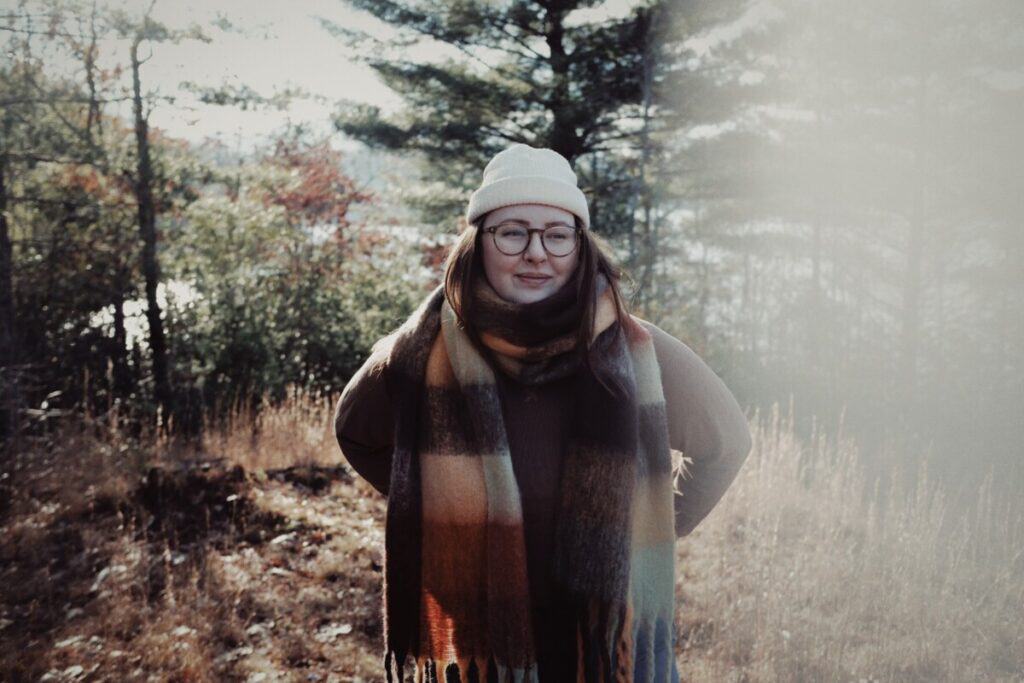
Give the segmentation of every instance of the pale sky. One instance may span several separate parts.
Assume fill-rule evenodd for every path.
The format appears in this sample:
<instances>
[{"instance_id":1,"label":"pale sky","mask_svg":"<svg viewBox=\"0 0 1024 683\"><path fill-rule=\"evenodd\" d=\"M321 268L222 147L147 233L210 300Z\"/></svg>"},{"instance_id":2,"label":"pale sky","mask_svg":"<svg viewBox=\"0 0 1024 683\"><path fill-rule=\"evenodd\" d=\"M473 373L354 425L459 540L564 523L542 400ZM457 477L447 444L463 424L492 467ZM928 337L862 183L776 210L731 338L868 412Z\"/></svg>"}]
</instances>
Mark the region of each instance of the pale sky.
<instances>
[{"instance_id":1,"label":"pale sky","mask_svg":"<svg viewBox=\"0 0 1024 683\"><path fill-rule=\"evenodd\" d=\"M344 43L330 34L319 24L318 16L348 27L380 32L381 23L351 9L339 0L294 0L290 2L245 2L241 0L208 0L204 2L156 0L154 17L172 27L181 27L198 22L213 40L209 44L198 41L153 45L153 58L143 66L144 84L162 94L175 93L183 80L211 86L222 84L247 85L265 96L293 85L331 100L346 98L375 103L390 112L402 101L378 80L372 70L349 61ZM303 100L294 102L289 110L243 111L235 107L204 105L190 101L181 106L160 105L153 112L150 123L166 130L169 134L197 142L208 136L248 147L289 120L305 122L329 132L332 105ZM222 14L243 33L221 30L210 23ZM120 3L130 11L141 13L146 3L134 0ZM111 49L126 55L125 46L111 45ZM339 146L350 146L338 139Z\"/></svg>"}]
</instances>

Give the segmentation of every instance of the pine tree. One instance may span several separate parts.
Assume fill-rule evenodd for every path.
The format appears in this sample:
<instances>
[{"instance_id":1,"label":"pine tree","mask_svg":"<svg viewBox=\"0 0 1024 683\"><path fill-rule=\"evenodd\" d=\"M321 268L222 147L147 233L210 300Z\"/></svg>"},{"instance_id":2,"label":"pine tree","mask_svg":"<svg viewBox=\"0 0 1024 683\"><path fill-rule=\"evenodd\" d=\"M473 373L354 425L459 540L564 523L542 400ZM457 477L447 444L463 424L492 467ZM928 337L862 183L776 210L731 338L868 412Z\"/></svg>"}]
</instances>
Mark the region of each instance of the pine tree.
<instances>
[{"instance_id":1,"label":"pine tree","mask_svg":"<svg viewBox=\"0 0 1024 683\"><path fill-rule=\"evenodd\" d=\"M489 157L515 142L554 148L572 163L589 200L594 229L608 236L625 236L633 233L636 202L636 156L645 98L645 60L656 59L647 48L662 5L640 4L622 17L587 22L584 18L601 3L516 1L501 5L471 0L448 0L426 3L385 0L350 0L352 4L401 30L401 39L390 42L325 22L328 28L357 50L359 60L373 68L383 81L405 99L407 108L392 118L384 117L378 107L348 101L335 118L338 130L373 147L417 153L425 163L424 179L447 191L433 192L419 204L426 220L448 226L463 211L468 192L479 184L481 172ZM412 43L432 40L447 51L446 57L429 63L407 56Z\"/></svg>"}]
</instances>

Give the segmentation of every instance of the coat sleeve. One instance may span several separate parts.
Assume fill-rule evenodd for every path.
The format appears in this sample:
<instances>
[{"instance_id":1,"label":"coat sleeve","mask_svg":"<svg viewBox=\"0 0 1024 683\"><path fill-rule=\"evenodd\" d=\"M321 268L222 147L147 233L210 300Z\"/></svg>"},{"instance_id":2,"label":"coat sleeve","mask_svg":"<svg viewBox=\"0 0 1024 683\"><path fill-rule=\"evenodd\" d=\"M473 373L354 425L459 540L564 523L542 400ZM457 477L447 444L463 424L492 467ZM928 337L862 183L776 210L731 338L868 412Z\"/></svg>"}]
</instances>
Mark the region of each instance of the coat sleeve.
<instances>
[{"instance_id":1,"label":"coat sleeve","mask_svg":"<svg viewBox=\"0 0 1024 683\"><path fill-rule=\"evenodd\" d=\"M666 405L670 446L692 460L686 465L689 476L681 476L676 487L683 492L675 497L675 529L677 538L688 535L713 509L735 478L752 447L752 438L746 416L733 395L721 379L690 347L649 322L641 321L651 333L660 367Z\"/></svg>"},{"instance_id":2,"label":"coat sleeve","mask_svg":"<svg viewBox=\"0 0 1024 683\"><path fill-rule=\"evenodd\" d=\"M342 453L351 467L377 490L386 496L389 484L393 446L393 410L383 365L378 356L372 355L348 382L335 408L333 421L336 437Z\"/></svg>"}]
</instances>

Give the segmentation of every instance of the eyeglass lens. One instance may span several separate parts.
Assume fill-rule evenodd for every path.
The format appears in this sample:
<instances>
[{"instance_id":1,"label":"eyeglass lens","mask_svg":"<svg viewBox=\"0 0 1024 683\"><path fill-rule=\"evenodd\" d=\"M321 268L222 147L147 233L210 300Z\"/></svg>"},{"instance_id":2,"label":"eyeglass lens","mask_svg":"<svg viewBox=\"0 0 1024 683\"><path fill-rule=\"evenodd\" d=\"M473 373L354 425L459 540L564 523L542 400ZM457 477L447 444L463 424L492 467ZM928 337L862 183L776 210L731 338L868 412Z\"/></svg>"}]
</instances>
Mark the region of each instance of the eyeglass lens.
<instances>
[{"instance_id":1,"label":"eyeglass lens","mask_svg":"<svg viewBox=\"0 0 1024 683\"><path fill-rule=\"evenodd\" d=\"M494 231L495 246L506 255L516 255L524 251L528 247L530 239L530 232L523 226L512 224L504 224L496 227ZM542 231L542 245L547 252L554 256L565 256L572 252L576 243L576 231L568 226L551 226Z\"/></svg>"}]
</instances>

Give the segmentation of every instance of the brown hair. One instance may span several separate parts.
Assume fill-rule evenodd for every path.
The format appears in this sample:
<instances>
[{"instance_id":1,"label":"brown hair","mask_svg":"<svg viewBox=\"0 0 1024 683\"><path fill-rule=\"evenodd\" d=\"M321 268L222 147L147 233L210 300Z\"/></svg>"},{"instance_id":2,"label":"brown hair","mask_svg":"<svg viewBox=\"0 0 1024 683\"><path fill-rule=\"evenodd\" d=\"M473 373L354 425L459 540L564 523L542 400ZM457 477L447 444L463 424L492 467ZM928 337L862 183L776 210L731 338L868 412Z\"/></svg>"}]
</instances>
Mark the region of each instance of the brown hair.
<instances>
[{"instance_id":1,"label":"brown hair","mask_svg":"<svg viewBox=\"0 0 1024 683\"><path fill-rule=\"evenodd\" d=\"M597 273L603 273L607 278L615 306L618 322L623 325L627 324L629 313L619 286L619 280L627 276L614 262L610 248L604 239L584 227L580 218L574 215L574 221L579 233L579 258L574 276L579 300L585 302L576 344L577 352L581 354L583 364L592 370L593 366L590 356L590 341L593 333L596 310L595 292ZM484 347L473 325L469 323L473 318L473 297L469 295L476 278L485 276L480 245L483 226L488 214L484 214L463 230L445 260L444 277L445 297L472 341L480 348ZM598 376L598 381L610 389Z\"/></svg>"}]
</instances>

